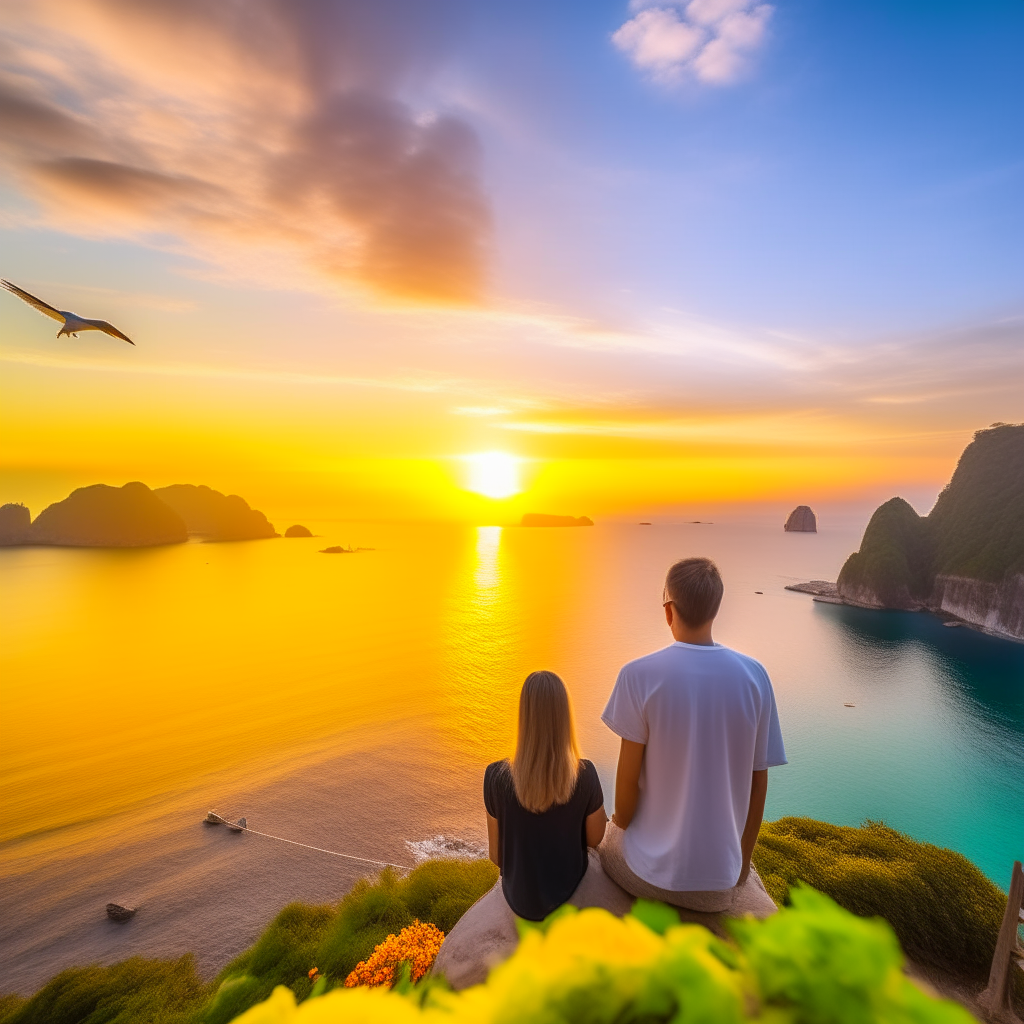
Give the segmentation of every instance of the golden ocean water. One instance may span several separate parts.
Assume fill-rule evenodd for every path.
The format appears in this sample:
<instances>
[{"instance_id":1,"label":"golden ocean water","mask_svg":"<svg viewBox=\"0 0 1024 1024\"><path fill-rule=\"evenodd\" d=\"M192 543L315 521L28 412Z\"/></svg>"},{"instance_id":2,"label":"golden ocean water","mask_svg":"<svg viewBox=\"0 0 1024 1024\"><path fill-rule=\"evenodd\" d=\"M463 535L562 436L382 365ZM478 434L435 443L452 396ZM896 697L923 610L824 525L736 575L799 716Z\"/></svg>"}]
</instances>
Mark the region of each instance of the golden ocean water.
<instances>
[{"instance_id":1,"label":"golden ocean water","mask_svg":"<svg viewBox=\"0 0 1024 1024\"><path fill-rule=\"evenodd\" d=\"M824 523L819 535L785 535L776 521L545 529L320 524L318 538L112 551L31 548L0 551L0 777L4 795L0 828L0 950L9 987L28 992L56 970L74 963L196 951L207 973L245 946L289 899L334 899L371 866L197 824L210 806L268 832L359 857L403 863L446 842L471 851L483 836L479 788L483 766L510 751L519 685L528 671L543 667L559 671L572 691L584 752L597 763L610 802L617 741L598 720L620 664L669 642L660 609L661 580L672 559L708 553L722 566L727 590L716 638L762 659L775 683L790 764L772 772L767 815L805 814L846 824L879 817L919 838L958 848L1001 883L1024 835L1024 813L1014 792L1024 774L1024 647L941 626L929 617L835 608L783 589L790 581L834 577L858 542L863 522ZM103 904L121 896L141 904L139 915L123 928L103 919ZM318 550L336 542L374 549L327 556Z\"/></svg>"}]
</instances>

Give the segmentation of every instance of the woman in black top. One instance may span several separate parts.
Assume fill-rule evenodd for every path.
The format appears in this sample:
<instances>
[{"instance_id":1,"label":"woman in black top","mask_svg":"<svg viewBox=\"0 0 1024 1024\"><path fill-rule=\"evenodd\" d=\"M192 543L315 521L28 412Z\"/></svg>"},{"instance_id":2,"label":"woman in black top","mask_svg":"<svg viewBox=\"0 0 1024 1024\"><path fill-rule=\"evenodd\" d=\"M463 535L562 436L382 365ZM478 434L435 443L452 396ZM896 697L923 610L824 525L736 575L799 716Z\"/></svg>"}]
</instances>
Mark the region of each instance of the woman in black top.
<instances>
[{"instance_id":1,"label":"woman in black top","mask_svg":"<svg viewBox=\"0 0 1024 1024\"><path fill-rule=\"evenodd\" d=\"M514 759L491 763L485 771L484 796L487 817L490 859L501 869L503 894L514 914L529 920L541 920L572 896L588 867L588 847L597 847L603 838L606 822L602 789L593 763L580 757L569 698L562 680L553 672L539 671L527 677L520 696L518 737Z\"/></svg>"}]
</instances>

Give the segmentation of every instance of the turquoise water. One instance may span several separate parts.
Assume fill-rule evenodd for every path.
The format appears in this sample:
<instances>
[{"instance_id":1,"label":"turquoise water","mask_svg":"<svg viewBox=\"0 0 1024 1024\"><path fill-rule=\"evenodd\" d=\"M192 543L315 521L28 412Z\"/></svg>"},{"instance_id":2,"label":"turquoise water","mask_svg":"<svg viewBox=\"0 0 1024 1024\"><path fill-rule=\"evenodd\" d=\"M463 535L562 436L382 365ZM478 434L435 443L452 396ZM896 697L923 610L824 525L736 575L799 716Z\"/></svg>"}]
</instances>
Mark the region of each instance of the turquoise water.
<instances>
[{"instance_id":1,"label":"turquoise water","mask_svg":"<svg viewBox=\"0 0 1024 1024\"><path fill-rule=\"evenodd\" d=\"M779 772L768 813L800 813L849 825L875 817L917 838L960 850L1006 891L1012 862L1024 854L1024 645L994 639L964 628L947 628L932 616L901 612L877 612L818 603L813 610L830 642L821 650L820 681L822 695L847 698L858 707L837 712L828 729L821 728L822 704L789 708L797 756L786 773Z\"/></svg>"},{"instance_id":2,"label":"turquoise water","mask_svg":"<svg viewBox=\"0 0 1024 1024\"><path fill-rule=\"evenodd\" d=\"M348 854L405 864L446 844L479 853L485 835L481 791L483 766L510 751L520 681L534 668L559 671L572 692L583 750L598 765L610 807L618 742L598 717L622 663L670 642L660 603L663 574L672 560L700 553L717 559L727 587L715 638L761 659L774 681L790 764L771 770L766 816L805 815L845 825L880 819L918 839L960 850L1005 890L1012 862L1024 853L1024 646L942 624L930 615L844 609L784 589L788 582L835 578L865 524L822 520L818 535L784 534L778 522L611 524L575 529L474 528L312 522L319 538L112 552L47 549L0 550L0 713L3 840L0 844L0 949L7 987L28 993L64 966L134 956L177 956L192 950L208 976L250 943L275 912L291 900L334 900L374 867L198 824L210 806L268 832ZM141 912L124 927L104 920L108 900L136 901ZM375 550L340 557L318 554L328 544L361 545Z\"/></svg>"}]
</instances>

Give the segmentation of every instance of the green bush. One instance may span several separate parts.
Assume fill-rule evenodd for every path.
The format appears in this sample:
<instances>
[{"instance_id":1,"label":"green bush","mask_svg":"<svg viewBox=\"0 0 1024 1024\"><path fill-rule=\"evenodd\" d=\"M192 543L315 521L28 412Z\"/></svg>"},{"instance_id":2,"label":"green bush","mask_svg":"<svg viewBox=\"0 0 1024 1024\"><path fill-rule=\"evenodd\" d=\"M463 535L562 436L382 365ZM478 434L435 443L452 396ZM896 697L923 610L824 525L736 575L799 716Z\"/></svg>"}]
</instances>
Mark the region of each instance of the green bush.
<instances>
[{"instance_id":1,"label":"green bush","mask_svg":"<svg viewBox=\"0 0 1024 1024\"><path fill-rule=\"evenodd\" d=\"M316 964L325 975L339 982L385 938L412 923L414 919L434 924L446 934L467 909L496 882L498 869L487 860L467 861L438 860L423 864L403 879L387 868L374 883L361 880L342 902L338 914L318 950Z\"/></svg>"},{"instance_id":2,"label":"green bush","mask_svg":"<svg viewBox=\"0 0 1024 1024\"><path fill-rule=\"evenodd\" d=\"M807 818L788 817L763 825L753 860L770 894L780 906L788 900L790 886L801 880L833 898L840 906L862 917L880 916L890 923L909 958L975 981L986 979L1007 898L969 860L949 849L916 842L881 823L869 822L861 828L837 826Z\"/></svg>"},{"instance_id":3,"label":"green bush","mask_svg":"<svg viewBox=\"0 0 1024 1024\"><path fill-rule=\"evenodd\" d=\"M859 919L808 887L793 890L791 907L766 920L733 921L734 943L725 943L700 925L681 924L674 909L639 901L634 913L621 920L604 910L562 907L543 925L525 928L516 953L492 970L485 983L456 994L433 982L399 986L394 990L340 989L298 1006L290 990L279 987L268 1001L249 1010L236 1024L479 1024L743 1024L754 1020L764 1024L971 1024L973 1018L959 1005L925 995L901 973L903 957L892 931L884 921Z\"/></svg>"},{"instance_id":4,"label":"green bush","mask_svg":"<svg viewBox=\"0 0 1024 1024\"><path fill-rule=\"evenodd\" d=\"M13 1012L0 1018L4 1024L138 1024L157 1020L162 1024L185 1024L193 1019L208 995L196 972L193 956L188 955L173 961L148 960L136 957L109 967L92 966L67 970L59 974L31 999L13 1007Z\"/></svg>"}]
</instances>

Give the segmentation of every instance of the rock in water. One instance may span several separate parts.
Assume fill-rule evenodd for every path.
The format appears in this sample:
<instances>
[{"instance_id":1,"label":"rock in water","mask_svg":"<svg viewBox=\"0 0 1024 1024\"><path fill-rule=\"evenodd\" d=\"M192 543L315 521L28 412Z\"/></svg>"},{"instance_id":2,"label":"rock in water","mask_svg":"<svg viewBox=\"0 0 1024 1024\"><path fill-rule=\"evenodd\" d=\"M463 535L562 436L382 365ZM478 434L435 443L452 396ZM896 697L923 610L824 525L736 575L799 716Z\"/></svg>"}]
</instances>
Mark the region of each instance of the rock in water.
<instances>
[{"instance_id":1,"label":"rock in water","mask_svg":"<svg viewBox=\"0 0 1024 1024\"><path fill-rule=\"evenodd\" d=\"M89 547L141 547L185 542L188 536L184 521L143 483L131 482L120 488L99 484L77 489L67 498L46 508L33 522L26 543L43 545Z\"/></svg>"},{"instance_id":2,"label":"rock in water","mask_svg":"<svg viewBox=\"0 0 1024 1024\"><path fill-rule=\"evenodd\" d=\"M136 914L138 908L113 902L106 905L106 911L108 918L115 921L122 922L127 921Z\"/></svg>"},{"instance_id":3,"label":"rock in water","mask_svg":"<svg viewBox=\"0 0 1024 1024\"><path fill-rule=\"evenodd\" d=\"M31 525L31 517L29 509L21 504L11 503L0 506L0 546L14 546L26 543Z\"/></svg>"},{"instance_id":4,"label":"rock in water","mask_svg":"<svg viewBox=\"0 0 1024 1024\"><path fill-rule=\"evenodd\" d=\"M154 490L154 494L184 520L188 533L213 541L227 541L272 538L278 536L273 526L262 512L252 509L244 499L237 495L225 495L204 485L176 484Z\"/></svg>"},{"instance_id":5,"label":"rock in water","mask_svg":"<svg viewBox=\"0 0 1024 1024\"><path fill-rule=\"evenodd\" d=\"M816 532L816 517L810 506L802 505L794 509L790 514L784 526L785 532Z\"/></svg>"},{"instance_id":6,"label":"rock in water","mask_svg":"<svg viewBox=\"0 0 1024 1024\"><path fill-rule=\"evenodd\" d=\"M306 538L314 536L307 527L299 524L295 524L287 528L284 534L285 538Z\"/></svg>"}]
</instances>

